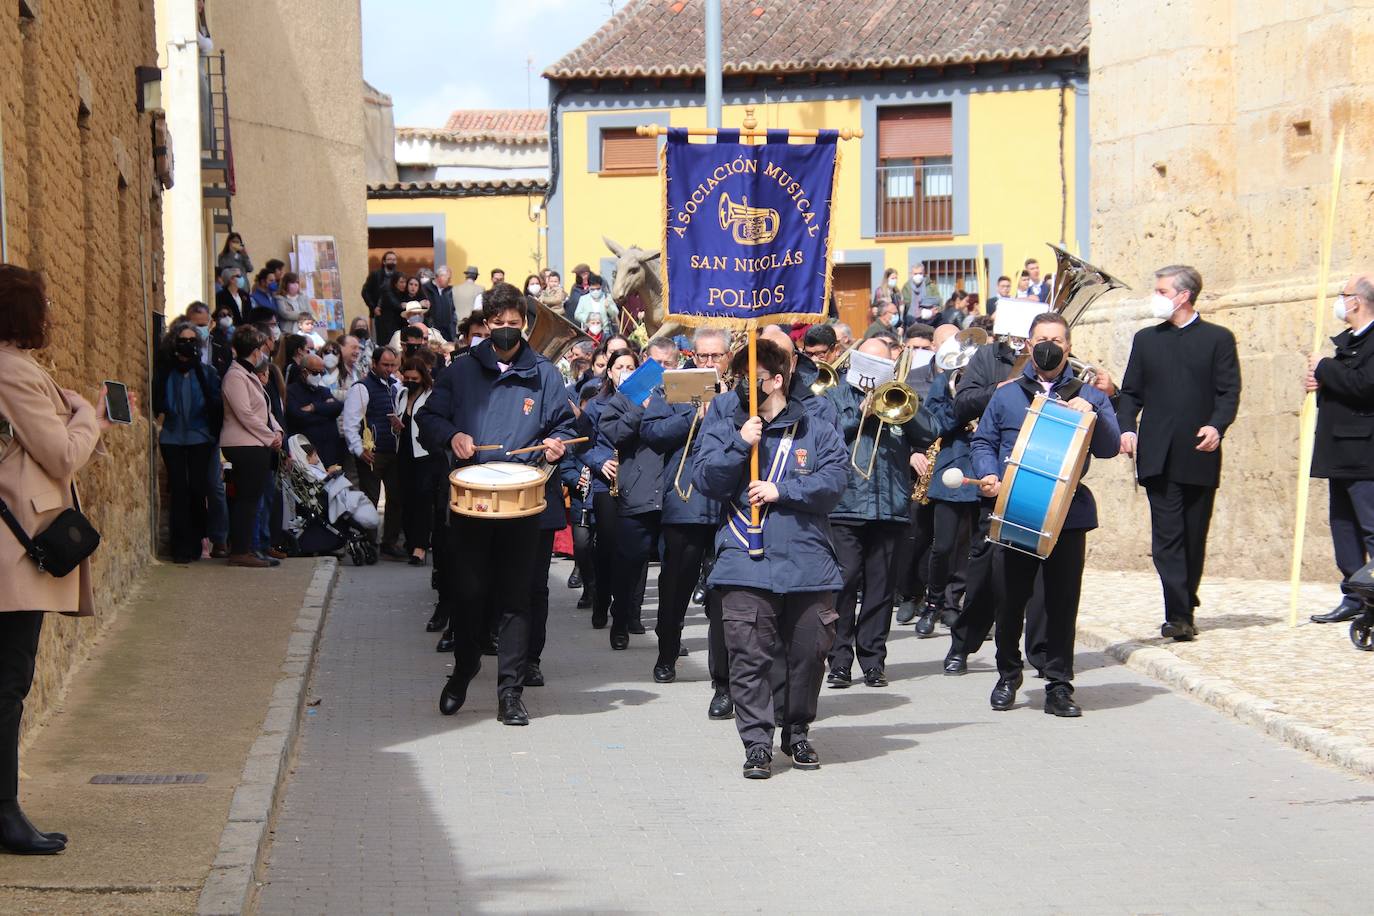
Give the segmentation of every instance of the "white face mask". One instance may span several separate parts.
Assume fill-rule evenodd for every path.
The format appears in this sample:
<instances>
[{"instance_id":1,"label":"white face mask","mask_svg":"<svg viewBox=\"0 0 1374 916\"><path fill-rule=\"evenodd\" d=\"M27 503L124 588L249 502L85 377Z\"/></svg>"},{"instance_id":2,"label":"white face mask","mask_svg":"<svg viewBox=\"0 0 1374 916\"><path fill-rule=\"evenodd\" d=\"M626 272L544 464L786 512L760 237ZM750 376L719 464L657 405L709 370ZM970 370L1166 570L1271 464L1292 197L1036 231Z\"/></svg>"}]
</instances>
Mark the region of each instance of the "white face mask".
<instances>
[{"instance_id":1,"label":"white face mask","mask_svg":"<svg viewBox=\"0 0 1374 916\"><path fill-rule=\"evenodd\" d=\"M540 294L541 290L540 284L536 283L530 283L527 288L529 294L536 296Z\"/></svg>"},{"instance_id":2,"label":"white face mask","mask_svg":"<svg viewBox=\"0 0 1374 916\"><path fill-rule=\"evenodd\" d=\"M634 370L629 368L619 370L616 374L616 379L617 385L623 384L625 380L631 375Z\"/></svg>"},{"instance_id":3,"label":"white face mask","mask_svg":"<svg viewBox=\"0 0 1374 916\"><path fill-rule=\"evenodd\" d=\"M896 277L892 277L888 279L887 284L890 288L895 288L897 285L897 281Z\"/></svg>"},{"instance_id":4,"label":"white face mask","mask_svg":"<svg viewBox=\"0 0 1374 916\"><path fill-rule=\"evenodd\" d=\"M1346 303L1346 297L1343 295L1338 295L1333 302L1333 314L1337 321L1345 321L1348 314L1348 307Z\"/></svg>"},{"instance_id":5,"label":"white face mask","mask_svg":"<svg viewBox=\"0 0 1374 916\"><path fill-rule=\"evenodd\" d=\"M924 280L924 274L912 274L912 282L916 285L920 285Z\"/></svg>"},{"instance_id":6,"label":"white face mask","mask_svg":"<svg viewBox=\"0 0 1374 916\"><path fill-rule=\"evenodd\" d=\"M590 290L588 293L594 301L600 301L604 295L604 291L598 288Z\"/></svg>"},{"instance_id":7,"label":"white face mask","mask_svg":"<svg viewBox=\"0 0 1374 916\"><path fill-rule=\"evenodd\" d=\"M275 341L280 339L281 335L281 331L279 326L273 325L270 330L271 339Z\"/></svg>"},{"instance_id":8,"label":"white face mask","mask_svg":"<svg viewBox=\"0 0 1374 916\"><path fill-rule=\"evenodd\" d=\"M325 368L332 371L338 367L340 360L338 355L330 353L324 356L323 361Z\"/></svg>"},{"instance_id":9,"label":"white face mask","mask_svg":"<svg viewBox=\"0 0 1374 916\"><path fill-rule=\"evenodd\" d=\"M595 336L600 334L602 330L602 325L599 323L590 323L585 327L588 334Z\"/></svg>"},{"instance_id":10,"label":"white face mask","mask_svg":"<svg viewBox=\"0 0 1374 916\"><path fill-rule=\"evenodd\" d=\"M1169 319L1178 307L1172 300L1158 293L1156 293L1151 296L1150 305L1151 313L1154 318L1160 320L1165 320Z\"/></svg>"},{"instance_id":11,"label":"white face mask","mask_svg":"<svg viewBox=\"0 0 1374 916\"><path fill-rule=\"evenodd\" d=\"M469 347L475 347L485 339L482 335L471 335L469 339Z\"/></svg>"}]
</instances>

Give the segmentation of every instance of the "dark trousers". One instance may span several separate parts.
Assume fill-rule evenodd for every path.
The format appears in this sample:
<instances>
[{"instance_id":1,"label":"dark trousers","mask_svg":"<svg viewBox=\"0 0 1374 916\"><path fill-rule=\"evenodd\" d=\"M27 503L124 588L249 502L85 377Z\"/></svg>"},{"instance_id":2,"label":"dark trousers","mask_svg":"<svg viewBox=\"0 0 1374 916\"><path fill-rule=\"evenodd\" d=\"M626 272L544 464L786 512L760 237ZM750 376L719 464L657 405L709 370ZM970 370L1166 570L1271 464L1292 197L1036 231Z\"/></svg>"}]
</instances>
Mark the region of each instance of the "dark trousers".
<instances>
[{"instance_id":1,"label":"dark trousers","mask_svg":"<svg viewBox=\"0 0 1374 916\"><path fill-rule=\"evenodd\" d=\"M174 560L195 559L201 557L202 539L206 536L208 515L209 481L206 470L216 446L212 442L193 445L160 445L160 451L167 470L168 480L170 524L169 551Z\"/></svg>"},{"instance_id":2,"label":"dark trousers","mask_svg":"<svg viewBox=\"0 0 1374 916\"><path fill-rule=\"evenodd\" d=\"M407 550L412 551L417 548L426 548L431 545L434 520L436 512L433 501L437 492L435 478L442 470L442 460L431 455L423 457L398 456L396 463L396 477L399 485L404 491L401 508L402 526Z\"/></svg>"},{"instance_id":3,"label":"dark trousers","mask_svg":"<svg viewBox=\"0 0 1374 916\"><path fill-rule=\"evenodd\" d=\"M929 554L933 541L933 506L913 501L910 506L910 520L903 537L899 541L894 554L894 571L896 583L896 593L904 599L918 599L925 593Z\"/></svg>"},{"instance_id":4,"label":"dark trousers","mask_svg":"<svg viewBox=\"0 0 1374 916\"><path fill-rule=\"evenodd\" d=\"M1331 479L1329 484L1330 524L1336 563L1343 576L1342 591L1350 596L1346 583L1351 575L1374 558L1374 481L1366 480L1357 481ZM1360 599L1351 598L1351 602L1363 604Z\"/></svg>"},{"instance_id":5,"label":"dark trousers","mask_svg":"<svg viewBox=\"0 0 1374 916\"><path fill-rule=\"evenodd\" d=\"M977 504L932 500L933 531L928 572L926 578L926 599L946 610L958 610L958 600L965 592L962 570L967 564L972 530L976 522Z\"/></svg>"},{"instance_id":6,"label":"dark trousers","mask_svg":"<svg viewBox=\"0 0 1374 916\"><path fill-rule=\"evenodd\" d=\"M573 524L572 529L574 552L574 563L583 582L583 589L585 594L594 594L596 586L596 564L595 560L596 540L595 530L591 525L585 526Z\"/></svg>"},{"instance_id":7,"label":"dark trousers","mask_svg":"<svg viewBox=\"0 0 1374 916\"><path fill-rule=\"evenodd\" d=\"M616 499L606 492L594 492L593 497L595 520L595 579L598 584L594 596L594 615L603 616L609 612L613 597L618 511Z\"/></svg>"},{"instance_id":8,"label":"dark trousers","mask_svg":"<svg viewBox=\"0 0 1374 916\"><path fill-rule=\"evenodd\" d=\"M0 801L18 799L18 762L19 730L24 701L30 690L35 672L35 661L44 614L38 611L0 612Z\"/></svg>"},{"instance_id":9,"label":"dark trousers","mask_svg":"<svg viewBox=\"0 0 1374 916\"><path fill-rule=\"evenodd\" d=\"M656 511L632 515L622 515L618 518L613 579L612 629L617 632L627 632L630 621L641 619L643 586L649 563L659 536L661 513Z\"/></svg>"},{"instance_id":10,"label":"dark trousers","mask_svg":"<svg viewBox=\"0 0 1374 916\"><path fill-rule=\"evenodd\" d=\"M448 547L445 564L450 578L450 595L443 599L455 640L455 674L473 675L480 666L482 647L489 623L489 611L495 601L503 608L499 629L498 694L521 693L529 649L530 611L529 579L533 572L540 531L537 517L510 519L479 519L451 513L448 529Z\"/></svg>"},{"instance_id":11,"label":"dark trousers","mask_svg":"<svg viewBox=\"0 0 1374 916\"><path fill-rule=\"evenodd\" d=\"M996 500L980 499L977 510L976 526L968 556L966 577L967 587L963 603L951 631L951 644L946 656L961 655L966 656L977 652L992 631L1000 598L1000 580L994 573L995 544L987 540L991 515ZM1024 615L1031 665L1043 671L1046 624L1042 583L1039 577L1034 577L1033 591Z\"/></svg>"},{"instance_id":12,"label":"dark trousers","mask_svg":"<svg viewBox=\"0 0 1374 916\"><path fill-rule=\"evenodd\" d=\"M710 524L666 524L661 527L664 546L659 582L659 608L655 631L658 641L658 665L676 666L681 643L681 635L692 594L698 581L704 556L711 546L715 535L715 526Z\"/></svg>"},{"instance_id":13,"label":"dark trousers","mask_svg":"<svg viewBox=\"0 0 1374 916\"><path fill-rule=\"evenodd\" d=\"M530 616L528 644L528 662L539 665L546 642L550 592L549 577L556 530L542 529L538 533L530 579Z\"/></svg>"},{"instance_id":14,"label":"dark trousers","mask_svg":"<svg viewBox=\"0 0 1374 916\"><path fill-rule=\"evenodd\" d=\"M1204 566L1206 545L1215 494L1215 488L1176 483L1157 476L1143 482L1149 499L1152 527L1152 557L1163 588L1165 620L1192 623L1195 609L1199 603L1197 592Z\"/></svg>"},{"instance_id":15,"label":"dark trousers","mask_svg":"<svg viewBox=\"0 0 1374 916\"><path fill-rule=\"evenodd\" d=\"M1044 660L1040 665L1049 686L1070 685L1073 678L1074 643L1086 547L1086 530L1062 531L1051 555L1045 560L1004 547L995 548L995 574L1002 587L996 618L996 658L999 676L1005 678L1019 674L1023 666L1020 648L1022 626L1038 577L1043 587L1044 603Z\"/></svg>"},{"instance_id":16,"label":"dark trousers","mask_svg":"<svg viewBox=\"0 0 1374 916\"><path fill-rule=\"evenodd\" d=\"M842 586L834 605L837 615L835 635L829 654L829 667L850 668L856 656L863 671L884 667L891 624L894 586L892 575L893 555L904 530L904 522L871 521L859 524L835 522L831 526L831 538L842 573ZM862 606L857 609L859 591L863 593Z\"/></svg>"},{"instance_id":17,"label":"dark trousers","mask_svg":"<svg viewBox=\"0 0 1374 916\"><path fill-rule=\"evenodd\" d=\"M896 597L918 601L932 592L930 585L937 549L946 549L944 581L944 596L940 603L943 608L957 610L965 598L970 535L976 519L976 504L941 503L933 499L928 505L911 502L910 522L893 555ZM938 512L941 506L964 506L965 519L962 530L953 534L954 544L950 544L948 530L938 524L946 517Z\"/></svg>"},{"instance_id":18,"label":"dark trousers","mask_svg":"<svg viewBox=\"0 0 1374 916\"><path fill-rule=\"evenodd\" d=\"M779 595L757 589L733 587L721 589L721 610L730 671L730 692L735 704L737 730L747 751L757 746L772 751L775 714L774 687L770 675L775 657L785 659L787 679L782 711L784 741L791 745L805 738L815 717L827 655L835 634L834 592L810 592Z\"/></svg>"},{"instance_id":19,"label":"dark trousers","mask_svg":"<svg viewBox=\"0 0 1374 916\"><path fill-rule=\"evenodd\" d=\"M431 560L433 572L431 580L435 586L441 603L446 592L450 591L450 578L445 572L448 568L451 547L448 532L450 516L449 504L450 489L447 477L450 463L443 457L431 456L435 463L431 483L430 505L433 512L431 527Z\"/></svg>"},{"instance_id":20,"label":"dark trousers","mask_svg":"<svg viewBox=\"0 0 1374 916\"><path fill-rule=\"evenodd\" d=\"M264 492L272 473L272 449L261 446L235 446L221 449L231 464L235 494L230 515L230 554L246 554L253 553L258 516Z\"/></svg>"},{"instance_id":21,"label":"dark trousers","mask_svg":"<svg viewBox=\"0 0 1374 916\"><path fill-rule=\"evenodd\" d=\"M399 472L400 468L395 453L374 453L372 466L361 460L357 459L358 485L377 508L381 509L381 495L385 486L386 504L381 533L381 544L394 546L399 540L404 512L404 495Z\"/></svg>"}]
</instances>

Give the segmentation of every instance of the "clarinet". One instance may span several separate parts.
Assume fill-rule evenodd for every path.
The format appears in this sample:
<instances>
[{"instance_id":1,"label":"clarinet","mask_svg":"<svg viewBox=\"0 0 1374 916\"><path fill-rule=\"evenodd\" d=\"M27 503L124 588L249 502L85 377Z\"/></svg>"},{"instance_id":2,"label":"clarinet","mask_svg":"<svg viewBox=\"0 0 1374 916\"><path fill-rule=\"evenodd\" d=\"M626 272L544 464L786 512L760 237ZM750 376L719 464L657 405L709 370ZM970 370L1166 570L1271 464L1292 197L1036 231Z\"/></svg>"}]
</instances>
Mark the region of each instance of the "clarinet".
<instances>
[{"instance_id":1,"label":"clarinet","mask_svg":"<svg viewBox=\"0 0 1374 916\"><path fill-rule=\"evenodd\" d=\"M577 526L584 527L590 527L591 474L590 468L584 465L576 485L582 502Z\"/></svg>"}]
</instances>

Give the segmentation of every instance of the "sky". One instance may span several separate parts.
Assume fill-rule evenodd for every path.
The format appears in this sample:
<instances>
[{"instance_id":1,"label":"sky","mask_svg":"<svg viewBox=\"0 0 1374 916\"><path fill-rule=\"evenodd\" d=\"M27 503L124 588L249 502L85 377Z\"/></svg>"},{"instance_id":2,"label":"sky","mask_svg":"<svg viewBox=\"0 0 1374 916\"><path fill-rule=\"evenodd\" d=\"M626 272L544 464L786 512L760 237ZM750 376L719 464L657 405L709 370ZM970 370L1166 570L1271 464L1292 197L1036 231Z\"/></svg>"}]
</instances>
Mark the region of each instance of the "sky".
<instances>
[{"instance_id":1,"label":"sky","mask_svg":"<svg viewBox=\"0 0 1374 916\"><path fill-rule=\"evenodd\" d=\"M450 111L462 108L545 108L548 103L547 83L539 74L595 32L615 10L623 9L626 0L362 0L363 69L366 81L393 98L395 125L442 127ZM527 78L527 61L533 57L532 75Z\"/></svg>"}]
</instances>

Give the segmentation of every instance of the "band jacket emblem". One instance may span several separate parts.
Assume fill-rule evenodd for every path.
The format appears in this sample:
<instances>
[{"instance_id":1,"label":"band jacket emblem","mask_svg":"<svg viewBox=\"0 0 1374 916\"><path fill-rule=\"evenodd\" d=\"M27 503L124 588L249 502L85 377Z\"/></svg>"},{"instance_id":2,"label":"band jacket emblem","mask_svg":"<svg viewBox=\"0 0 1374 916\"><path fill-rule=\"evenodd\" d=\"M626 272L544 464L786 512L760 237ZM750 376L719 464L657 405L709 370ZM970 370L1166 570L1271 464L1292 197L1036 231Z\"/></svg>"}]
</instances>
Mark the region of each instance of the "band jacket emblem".
<instances>
[{"instance_id":1,"label":"band jacket emblem","mask_svg":"<svg viewBox=\"0 0 1374 916\"><path fill-rule=\"evenodd\" d=\"M531 413L535 403L533 398L525 398L523 402L523 414L528 417Z\"/></svg>"},{"instance_id":2,"label":"band jacket emblem","mask_svg":"<svg viewBox=\"0 0 1374 916\"><path fill-rule=\"evenodd\" d=\"M806 449L796 449L794 453L799 468L806 468L808 457L808 453Z\"/></svg>"}]
</instances>

